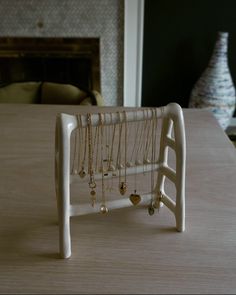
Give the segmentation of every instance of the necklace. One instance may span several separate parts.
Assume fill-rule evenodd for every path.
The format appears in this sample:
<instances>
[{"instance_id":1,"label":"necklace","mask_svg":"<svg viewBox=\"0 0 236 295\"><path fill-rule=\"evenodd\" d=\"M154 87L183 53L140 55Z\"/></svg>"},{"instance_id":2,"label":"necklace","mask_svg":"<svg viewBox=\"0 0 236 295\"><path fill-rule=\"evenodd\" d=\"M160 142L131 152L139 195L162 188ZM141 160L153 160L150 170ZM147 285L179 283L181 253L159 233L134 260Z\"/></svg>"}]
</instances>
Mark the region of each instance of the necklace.
<instances>
[{"instance_id":1,"label":"necklace","mask_svg":"<svg viewBox=\"0 0 236 295\"><path fill-rule=\"evenodd\" d=\"M111 173L111 177L107 179L107 191L111 192L113 189L113 173L112 173L115 169L115 166L112 164L113 160L113 151L115 134L114 134L116 124L112 125L112 113L110 113L110 123L111 124L107 125L107 132L108 136L107 140L107 144L109 147L108 155L107 156L107 174L108 176L110 171Z\"/></svg>"},{"instance_id":2,"label":"necklace","mask_svg":"<svg viewBox=\"0 0 236 295\"><path fill-rule=\"evenodd\" d=\"M103 117L101 113L99 114L100 118L100 123L101 141L100 151L101 153L101 161L102 179L102 202L100 207L100 211L102 214L106 214L108 211L108 209L105 203L106 203L105 192L104 174L104 168L103 153L104 147L103 138L104 132L103 127Z\"/></svg>"},{"instance_id":3,"label":"necklace","mask_svg":"<svg viewBox=\"0 0 236 295\"><path fill-rule=\"evenodd\" d=\"M113 163L113 155L114 143L116 128L116 124L113 125L112 136L111 147L109 160L108 165L108 171L115 171L116 169L116 168ZM110 113L111 121L111 125L109 126L112 126L112 113Z\"/></svg>"},{"instance_id":4,"label":"necklace","mask_svg":"<svg viewBox=\"0 0 236 295\"><path fill-rule=\"evenodd\" d=\"M130 200L133 205L137 205L141 200L141 196L137 193L137 165L135 165L134 180L134 193L131 193L129 197ZM135 117L134 126L137 125L138 125L137 130L138 130L139 128L140 124L140 121L137 121L137 112L135 112ZM134 142L134 147L136 146L135 142L137 138L138 132L138 131L137 132L135 135ZM134 154L134 150L133 148L133 152ZM136 164L136 161L135 162Z\"/></svg>"},{"instance_id":5,"label":"necklace","mask_svg":"<svg viewBox=\"0 0 236 295\"><path fill-rule=\"evenodd\" d=\"M81 131L81 139L84 146L83 145L84 149L84 153L82 162L81 169L79 172L79 176L82 178L84 178L86 175L87 174L85 168L85 162L86 156L87 150L86 152L87 146L87 127L83 128L86 130L83 132L82 123L82 120L81 115L79 115ZM83 134L84 132L84 137L83 139Z\"/></svg>"},{"instance_id":6,"label":"necklace","mask_svg":"<svg viewBox=\"0 0 236 295\"><path fill-rule=\"evenodd\" d=\"M94 162L93 169L94 167L94 172L97 172L97 167L95 158L96 160L97 158L97 149L96 149L97 145L98 131L98 126L95 127L95 132L93 146L93 158ZM95 153L96 150L96 154Z\"/></svg>"},{"instance_id":7,"label":"necklace","mask_svg":"<svg viewBox=\"0 0 236 295\"><path fill-rule=\"evenodd\" d=\"M76 159L78 156L78 162L79 164L80 152L79 150L78 152L78 133L79 128L78 127L76 131L75 129L74 140L74 149L72 165L71 173L73 174L77 174L78 172L77 168L76 167ZM78 115L77 117L77 123L78 121ZM80 136L79 137L80 139Z\"/></svg>"},{"instance_id":8,"label":"necklace","mask_svg":"<svg viewBox=\"0 0 236 295\"><path fill-rule=\"evenodd\" d=\"M96 187L96 183L94 177L93 158L93 151L92 132L92 127L91 118L91 114L87 114L87 119L88 137L88 169L90 178L89 181L89 188L91 189L90 193L91 199L91 205L94 207L96 199L96 193L95 189Z\"/></svg>"},{"instance_id":9,"label":"necklace","mask_svg":"<svg viewBox=\"0 0 236 295\"><path fill-rule=\"evenodd\" d=\"M141 165L143 164L139 157L141 155L142 145L143 138L145 126L144 121L140 120L142 121L139 121L140 127L141 125L140 132L140 133L137 138L139 139L136 151L135 161L135 165Z\"/></svg>"},{"instance_id":10,"label":"necklace","mask_svg":"<svg viewBox=\"0 0 236 295\"><path fill-rule=\"evenodd\" d=\"M147 127L145 143L145 149L143 155L143 163L146 164L150 164L151 162L148 157L150 147L151 139L150 135L151 125L152 121L147 119L146 122Z\"/></svg>"},{"instance_id":11,"label":"necklace","mask_svg":"<svg viewBox=\"0 0 236 295\"><path fill-rule=\"evenodd\" d=\"M110 192L113 191L113 180L116 175L117 175L116 170L116 168L114 164L114 143L115 139L116 131L117 124L113 124L112 112L111 114L110 112L110 121L111 119L110 125L110 129L112 128L111 134L112 134L111 142L111 146L110 155L108 166L108 171L112 172L111 173L110 187L109 190Z\"/></svg>"},{"instance_id":12,"label":"necklace","mask_svg":"<svg viewBox=\"0 0 236 295\"><path fill-rule=\"evenodd\" d=\"M130 162L128 163L128 167L132 167L135 163L134 163L133 162L133 156L137 153L135 152L137 148L137 146L136 141L138 137L140 125L140 122L137 122L137 112L135 112L135 119L133 123L133 127L136 129L135 136L133 140L133 148L132 150ZM134 161L135 162L135 159Z\"/></svg>"},{"instance_id":13,"label":"necklace","mask_svg":"<svg viewBox=\"0 0 236 295\"><path fill-rule=\"evenodd\" d=\"M98 172L99 172L98 161L99 163L99 148L100 134L99 129L100 131L98 124L96 127L96 142L94 142L94 150L96 146L96 148L95 167L95 171Z\"/></svg>"},{"instance_id":14,"label":"necklace","mask_svg":"<svg viewBox=\"0 0 236 295\"><path fill-rule=\"evenodd\" d=\"M151 200L150 204L148 208L148 212L151 217L155 212L154 201L153 197L154 191L154 176L155 172L154 169L156 153L155 154L156 148L156 118L155 114L156 114L154 109L152 109L152 123L151 140L152 147L151 150L151 166L152 164L151 173Z\"/></svg>"},{"instance_id":15,"label":"necklace","mask_svg":"<svg viewBox=\"0 0 236 295\"><path fill-rule=\"evenodd\" d=\"M131 162L132 153L131 149L133 148L132 142L130 142L130 138L132 138L132 134L134 134L133 131L133 125L132 123L134 122L127 122L127 137L129 141L129 144L127 146L127 158L126 167L132 167L133 165L132 160Z\"/></svg>"},{"instance_id":16,"label":"necklace","mask_svg":"<svg viewBox=\"0 0 236 295\"><path fill-rule=\"evenodd\" d=\"M126 167L127 149L127 124L126 113L125 111L123 112L124 116L125 131L124 138L124 161L125 165L123 165L121 161L121 157L122 153L121 154L122 136L122 130L123 124L121 120L121 115L119 112L119 119L120 117L119 123L120 121L119 128L120 126L119 133L119 143L118 148L117 159L119 171L119 190L121 195L123 195L125 194L127 189L126 178ZM121 174L121 169L123 169L124 167L124 179L122 179Z\"/></svg>"}]
</instances>

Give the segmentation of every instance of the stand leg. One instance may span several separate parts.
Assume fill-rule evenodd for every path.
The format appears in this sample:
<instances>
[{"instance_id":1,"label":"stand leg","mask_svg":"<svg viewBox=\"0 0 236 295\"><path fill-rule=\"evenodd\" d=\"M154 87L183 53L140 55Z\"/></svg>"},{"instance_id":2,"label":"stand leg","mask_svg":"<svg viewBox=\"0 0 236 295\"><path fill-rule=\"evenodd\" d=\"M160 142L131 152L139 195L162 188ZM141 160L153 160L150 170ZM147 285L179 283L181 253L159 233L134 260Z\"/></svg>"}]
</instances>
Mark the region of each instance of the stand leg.
<instances>
[{"instance_id":1,"label":"stand leg","mask_svg":"<svg viewBox=\"0 0 236 295\"><path fill-rule=\"evenodd\" d=\"M57 203L58 208L59 230L59 244L60 254L61 258L69 258L71 255L71 247L70 224L70 173L69 168L70 164L70 154L69 156L70 149L69 132L58 118L57 123L57 129L56 150L58 150L58 154L56 160L56 181Z\"/></svg>"}]
</instances>

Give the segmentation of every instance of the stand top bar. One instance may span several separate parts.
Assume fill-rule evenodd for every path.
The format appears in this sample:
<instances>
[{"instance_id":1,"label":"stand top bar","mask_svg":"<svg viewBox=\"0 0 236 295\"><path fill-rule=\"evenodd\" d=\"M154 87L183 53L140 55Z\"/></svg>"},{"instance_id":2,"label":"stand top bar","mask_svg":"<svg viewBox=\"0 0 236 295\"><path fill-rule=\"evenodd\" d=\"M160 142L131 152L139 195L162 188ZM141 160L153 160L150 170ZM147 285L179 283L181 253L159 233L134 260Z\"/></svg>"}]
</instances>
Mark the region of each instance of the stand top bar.
<instances>
[{"instance_id":1,"label":"stand top bar","mask_svg":"<svg viewBox=\"0 0 236 295\"><path fill-rule=\"evenodd\" d=\"M166 106L161 107L157 108L143 108L139 110L126 111L108 112L104 112L93 114L95 113L91 114L91 120L92 126L97 126L101 124L101 115L103 120L103 125L108 125L122 123L127 122L131 122L145 120L150 120L153 118L162 118L168 116L172 118L178 115L182 117L182 110L180 106L176 103L171 103ZM88 114L90 113L79 115L74 114L74 115L62 113L57 116L69 125L72 131L73 130L79 127L87 127L88 123Z\"/></svg>"}]
</instances>

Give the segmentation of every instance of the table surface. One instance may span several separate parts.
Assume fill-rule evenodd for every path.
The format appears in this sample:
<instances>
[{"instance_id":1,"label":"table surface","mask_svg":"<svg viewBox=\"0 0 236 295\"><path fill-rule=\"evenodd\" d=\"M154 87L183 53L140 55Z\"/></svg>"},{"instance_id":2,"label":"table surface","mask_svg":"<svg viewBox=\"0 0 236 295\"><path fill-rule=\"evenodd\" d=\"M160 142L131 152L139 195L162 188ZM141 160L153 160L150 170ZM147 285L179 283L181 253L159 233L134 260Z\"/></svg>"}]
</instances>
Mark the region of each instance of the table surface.
<instances>
[{"instance_id":1,"label":"table surface","mask_svg":"<svg viewBox=\"0 0 236 295\"><path fill-rule=\"evenodd\" d=\"M66 261L58 258L58 235L57 216L54 185L54 135L56 114L62 112L75 113L80 112L97 111L96 107L35 105L5 105L0 106L0 230L0 293L45 293L49 294L88 293L100 294L111 293L121 294L142 293L189 293L224 294L236 292L236 152L234 146L209 112L201 110L184 110L186 129L187 152L186 195L186 230L183 234L176 232L174 218L167 208L163 208L160 213L150 217L144 208L128 208L113 211L105 217L98 214L71 218L72 244L72 257Z\"/></svg>"}]
</instances>

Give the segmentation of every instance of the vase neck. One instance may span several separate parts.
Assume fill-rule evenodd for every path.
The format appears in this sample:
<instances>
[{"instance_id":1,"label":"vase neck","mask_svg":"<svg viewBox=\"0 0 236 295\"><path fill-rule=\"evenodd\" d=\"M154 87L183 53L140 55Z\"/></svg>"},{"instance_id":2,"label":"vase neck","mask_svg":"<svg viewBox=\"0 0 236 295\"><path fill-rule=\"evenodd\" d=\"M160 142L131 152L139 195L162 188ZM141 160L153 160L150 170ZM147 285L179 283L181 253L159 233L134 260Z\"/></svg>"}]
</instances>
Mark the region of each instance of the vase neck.
<instances>
[{"instance_id":1,"label":"vase neck","mask_svg":"<svg viewBox=\"0 0 236 295\"><path fill-rule=\"evenodd\" d=\"M212 56L209 63L211 66L219 62L221 63L223 62L227 62L228 41L228 33L226 32L219 32L218 35L213 52Z\"/></svg>"}]
</instances>

